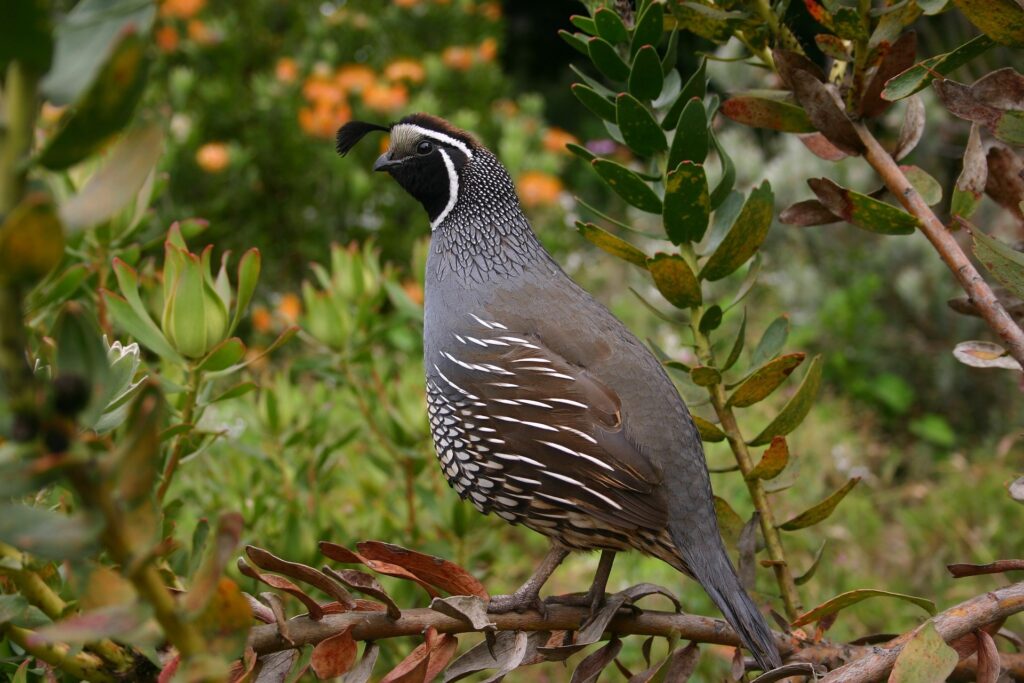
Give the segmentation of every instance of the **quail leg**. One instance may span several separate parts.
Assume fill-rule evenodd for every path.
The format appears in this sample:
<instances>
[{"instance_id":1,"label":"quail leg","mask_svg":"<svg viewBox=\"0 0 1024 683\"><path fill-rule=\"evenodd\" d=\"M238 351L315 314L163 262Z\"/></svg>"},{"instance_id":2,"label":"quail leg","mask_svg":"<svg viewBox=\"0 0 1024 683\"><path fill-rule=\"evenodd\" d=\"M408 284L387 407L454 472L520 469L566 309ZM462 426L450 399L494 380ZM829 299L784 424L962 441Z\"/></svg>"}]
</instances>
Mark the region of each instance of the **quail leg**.
<instances>
[{"instance_id":1,"label":"quail leg","mask_svg":"<svg viewBox=\"0 0 1024 683\"><path fill-rule=\"evenodd\" d=\"M518 589L510 595L504 595L492 596L488 608L488 612L503 613L512 611L521 612L531 609L535 609L543 613L545 608L539 597L540 590L554 571L562 562L569 553L567 549L553 542L551 547L546 555L531 577Z\"/></svg>"},{"instance_id":2,"label":"quail leg","mask_svg":"<svg viewBox=\"0 0 1024 683\"><path fill-rule=\"evenodd\" d=\"M615 557L615 551L609 550L603 550L600 558L599 563L593 582L586 596L587 601L590 607L590 616L592 617L604 603L607 584Z\"/></svg>"}]
</instances>

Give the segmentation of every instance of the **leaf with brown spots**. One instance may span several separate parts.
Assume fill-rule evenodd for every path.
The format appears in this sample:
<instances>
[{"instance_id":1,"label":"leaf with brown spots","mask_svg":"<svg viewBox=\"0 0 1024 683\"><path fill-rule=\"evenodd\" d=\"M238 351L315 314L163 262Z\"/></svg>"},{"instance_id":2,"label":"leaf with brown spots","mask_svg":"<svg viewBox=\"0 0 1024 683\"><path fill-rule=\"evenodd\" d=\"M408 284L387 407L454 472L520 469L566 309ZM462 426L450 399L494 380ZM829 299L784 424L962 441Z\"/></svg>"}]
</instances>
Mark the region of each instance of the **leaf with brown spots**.
<instances>
[{"instance_id":1,"label":"leaf with brown spots","mask_svg":"<svg viewBox=\"0 0 1024 683\"><path fill-rule=\"evenodd\" d=\"M814 199L795 203L781 212L778 220L784 224L805 227L830 224L842 221L841 217L833 213L818 200Z\"/></svg>"},{"instance_id":2,"label":"leaf with brown spots","mask_svg":"<svg viewBox=\"0 0 1024 683\"><path fill-rule=\"evenodd\" d=\"M808 150L817 156L827 161L839 161L847 157L847 153L843 151L834 145L821 133L816 132L814 133L798 135L797 137Z\"/></svg>"},{"instance_id":3,"label":"leaf with brown spots","mask_svg":"<svg viewBox=\"0 0 1024 683\"><path fill-rule=\"evenodd\" d=\"M700 284L692 270L683 257L677 254L669 254L659 252L647 261L647 267L659 292L675 307L683 309L699 305L702 299L702 294Z\"/></svg>"},{"instance_id":4,"label":"leaf with brown spots","mask_svg":"<svg viewBox=\"0 0 1024 683\"><path fill-rule=\"evenodd\" d=\"M788 444L783 436L775 436L759 462L745 475L748 480L760 479L767 480L777 477L785 468L789 461L789 453Z\"/></svg>"},{"instance_id":5,"label":"leaf with brown spots","mask_svg":"<svg viewBox=\"0 0 1024 683\"><path fill-rule=\"evenodd\" d=\"M876 233L890 235L901 235L912 234L917 226L917 219L901 209L863 194L844 188L826 178L813 178L806 181L820 201L828 210L860 228Z\"/></svg>"},{"instance_id":6,"label":"leaf with brown spots","mask_svg":"<svg viewBox=\"0 0 1024 683\"><path fill-rule=\"evenodd\" d=\"M930 683L934 681L943 681L954 669L959 659L955 650L945 643L934 627L932 622L928 621L918 630L904 647L898 656L888 679L889 683Z\"/></svg>"},{"instance_id":7,"label":"leaf with brown spots","mask_svg":"<svg viewBox=\"0 0 1024 683\"><path fill-rule=\"evenodd\" d=\"M941 102L953 115L979 124L989 129L995 137L1009 144L1024 145L1024 111L1003 110L984 103L973 96L970 86L946 79L934 82L933 86Z\"/></svg>"},{"instance_id":8,"label":"leaf with brown spots","mask_svg":"<svg viewBox=\"0 0 1024 683\"><path fill-rule=\"evenodd\" d=\"M793 99L787 91L753 91L748 93L740 93L731 97L721 104L721 113L730 119L748 126L794 133L807 133L815 130L806 112Z\"/></svg>"},{"instance_id":9,"label":"leaf with brown spots","mask_svg":"<svg viewBox=\"0 0 1024 683\"><path fill-rule=\"evenodd\" d=\"M836 97L826 84L818 80L807 71L795 70L790 76L793 86L794 95L807 114L814 127L839 149L850 155L860 155L863 150L863 145L852 123L838 103Z\"/></svg>"},{"instance_id":10,"label":"leaf with brown spots","mask_svg":"<svg viewBox=\"0 0 1024 683\"><path fill-rule=\"evenodd\" d=\"M1024 207L1020 206L1024 198L1024 160L1011 149L1001 146L993 146L988 151L986 158L988 171L986 180L985 191L991 198L1016 217L1018 221L1024 222Z\"/></svg>"},{"instance_id":11,"label":"leaf with brown spots","mask_svg":"<svg viewBox=\"0 0 1024 683\"><path fill-rule=\"evenodd\" d=\"M980 78L969 87L970 94L978 101L998 109L1019 111L1024 110L1024 77L1010 66L992 72Z\"/></svg>"},{"instance_id":12,"label":"leaf with brown spots","mask_svg":"<svg viewBox=\"0 0 1024 683\"><path fill-rule=\"evenodd\" d=\"M798 352L777 357L759 368L739 385L727 401L726 406L747 407L761 401L772 393L805 359L806 353Z\"/></svg>"}]
</instances>

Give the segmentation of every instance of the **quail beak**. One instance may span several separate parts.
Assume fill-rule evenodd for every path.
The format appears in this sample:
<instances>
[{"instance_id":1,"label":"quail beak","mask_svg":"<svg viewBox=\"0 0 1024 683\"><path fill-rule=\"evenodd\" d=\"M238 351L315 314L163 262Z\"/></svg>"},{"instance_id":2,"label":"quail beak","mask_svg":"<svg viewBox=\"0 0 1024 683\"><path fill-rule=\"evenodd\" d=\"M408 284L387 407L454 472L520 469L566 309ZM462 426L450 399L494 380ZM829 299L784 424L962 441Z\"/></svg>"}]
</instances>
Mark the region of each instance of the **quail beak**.
<instances>
[{"instance_id":1,"label":"quail beak","mask_svg":"<svg viewBox=\"0 0 1024 683\"><path fill-rule=\"evenodd\" d=\"M373 171L388 171L392 168L400 165L401 161L392 160L388 155L388 153L384 153L378 157L373 166Z\"/></svg>"}]
</instances>

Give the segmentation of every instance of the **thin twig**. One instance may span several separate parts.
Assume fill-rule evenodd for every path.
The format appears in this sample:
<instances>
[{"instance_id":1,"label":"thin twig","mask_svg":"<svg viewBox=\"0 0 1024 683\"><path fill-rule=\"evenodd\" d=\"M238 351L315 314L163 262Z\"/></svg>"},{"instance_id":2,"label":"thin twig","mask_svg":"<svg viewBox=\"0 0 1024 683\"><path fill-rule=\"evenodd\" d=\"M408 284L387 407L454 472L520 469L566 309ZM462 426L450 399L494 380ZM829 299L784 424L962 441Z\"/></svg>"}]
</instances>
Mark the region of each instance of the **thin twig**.
<instances>
[{"instance_id":1,"label":"thin twig","mask_svg":"<svg viewBox=\"0 0 1024 683\"><path fill-rule=\"evenodd\" d=\"M70 655L70 648L63 644L40 643L31 631L10 624L0 625L0 634L19 646L29 654L46 663L61 670L76 679L88 681L92 683L113 683L118 679L104 670L104 662L94 655L82 652Z\"/></svg>"},{"instance_id":2,"label":"thin twig","mask_svg":"<svg viewBox=\"0 0 1024 683\"><path fill-rule=\"evenodd\" d=\"M1005 344L1008 352L1024 367L1024 332L1008 314L958 243L907 179L897 163L863 124L854 124L859 136L866 148L865 158L881 177L886 186L907 210L919 220L921 230L953 273L980 315Z\"/></svg>"}]
</instances>

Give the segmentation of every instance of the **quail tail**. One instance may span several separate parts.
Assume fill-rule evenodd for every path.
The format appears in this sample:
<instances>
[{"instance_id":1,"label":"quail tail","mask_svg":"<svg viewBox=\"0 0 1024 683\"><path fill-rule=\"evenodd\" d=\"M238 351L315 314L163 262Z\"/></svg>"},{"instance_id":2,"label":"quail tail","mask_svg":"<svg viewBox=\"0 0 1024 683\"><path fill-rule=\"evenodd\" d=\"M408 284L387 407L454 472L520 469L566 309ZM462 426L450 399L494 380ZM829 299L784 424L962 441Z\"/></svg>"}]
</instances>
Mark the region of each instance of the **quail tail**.
<instances>
[{"instance_id":1,"label":"quail tail","mask_svg":"<svg viewBox=\"0 0 1024 683\"><path fill-rule=\"evenodd\" d=\"M766 671L779 667L782 663L772 632L763 616L743 587L721 543L713 543L710 548L705 545L696 552L682 550L688 570L704 588L730 625L734 628L761 668ZM691 534L674 527L671 532L678 547L693 549L693 545L679 542ZM717 539L717 528L714 535Z\"/></svg>"}]
</instances>

